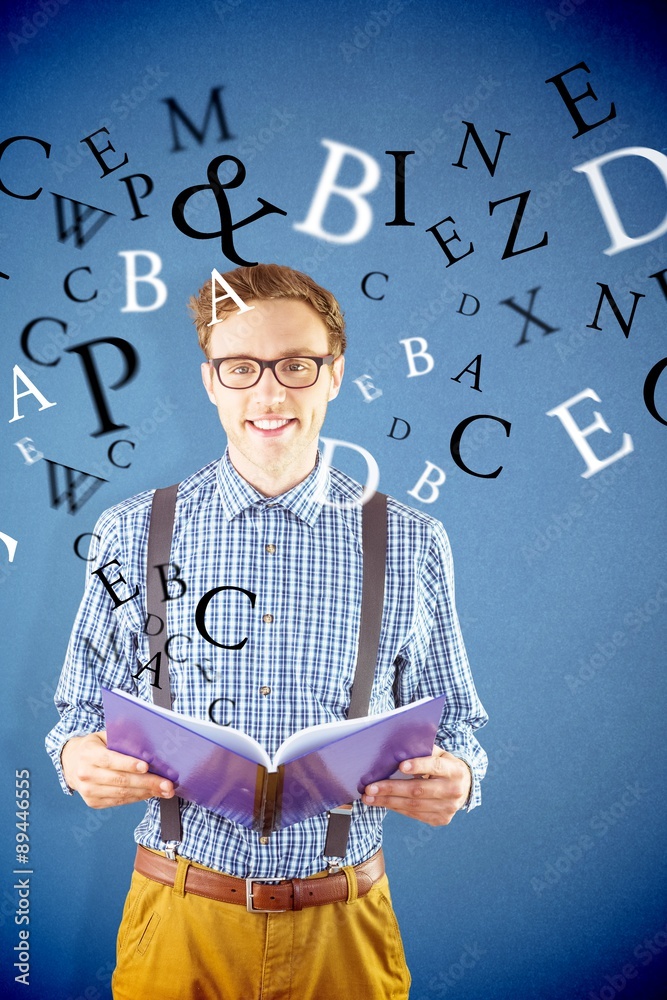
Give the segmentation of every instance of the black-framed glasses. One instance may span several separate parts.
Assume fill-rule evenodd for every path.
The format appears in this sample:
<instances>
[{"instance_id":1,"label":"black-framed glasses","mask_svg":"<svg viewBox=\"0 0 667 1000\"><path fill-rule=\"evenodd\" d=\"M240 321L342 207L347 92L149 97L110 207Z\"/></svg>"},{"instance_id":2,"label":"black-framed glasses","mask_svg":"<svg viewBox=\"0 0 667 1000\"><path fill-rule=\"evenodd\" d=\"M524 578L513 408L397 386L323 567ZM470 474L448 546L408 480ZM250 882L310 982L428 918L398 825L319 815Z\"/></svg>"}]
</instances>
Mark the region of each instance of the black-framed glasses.
<instances>
[{"instance_id":1,"label":"black-framed glasses","mask_svg":"<svg viewBox=\"0 0 667 1000\"><path fill-rule=\"evenodd\" d=\"M259 382L265 369L270 369L279 383L287 388L304 388L314 385L318 378L322 365L332 364L335 355L330 354L324 357L298 357L280 358L270 361L244 357L232 357L209 359L209 363L215 370L221 385L227 388L238 389L250 388Z\"/></svg>"}]
</instances>

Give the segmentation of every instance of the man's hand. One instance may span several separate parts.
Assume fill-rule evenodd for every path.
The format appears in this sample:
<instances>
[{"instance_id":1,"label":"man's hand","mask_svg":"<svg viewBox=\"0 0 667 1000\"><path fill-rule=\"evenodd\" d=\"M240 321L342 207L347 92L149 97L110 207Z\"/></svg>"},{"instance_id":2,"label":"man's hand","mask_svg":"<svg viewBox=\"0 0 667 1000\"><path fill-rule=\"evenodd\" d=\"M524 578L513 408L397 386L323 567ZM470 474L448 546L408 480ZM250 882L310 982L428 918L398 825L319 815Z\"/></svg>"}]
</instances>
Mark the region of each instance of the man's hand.
<instances>
[{"instance_id":1,"label":"man's hand","mask_svg":"<svg viewBox=\"0 0 667 1000\"><path fill-rule=\"evenodd\" d=\"M467 802L471 786L471 774L466 762L434 745L432 756L407 760L401 763L400 770L414 776L414 780L391 779L367 785L362 800L365 804L390 809L434 826L447 825L454 815Z\"/></svg>"},{"instance_id":2,"label":"man's hand","mask_svg":"<svg viewBox=\"0 0 667 1000\"><path fill-rule=\"evenodd\" d=\"M105 730L82 737L74 737L65 744L61 757L63 772L68 786L79 793L88 806L98 809L135 802L154 797L171 798L174 794L173 782L148 772L148 764L142 760L107 749Z\"/></svg>"}]
</instances>

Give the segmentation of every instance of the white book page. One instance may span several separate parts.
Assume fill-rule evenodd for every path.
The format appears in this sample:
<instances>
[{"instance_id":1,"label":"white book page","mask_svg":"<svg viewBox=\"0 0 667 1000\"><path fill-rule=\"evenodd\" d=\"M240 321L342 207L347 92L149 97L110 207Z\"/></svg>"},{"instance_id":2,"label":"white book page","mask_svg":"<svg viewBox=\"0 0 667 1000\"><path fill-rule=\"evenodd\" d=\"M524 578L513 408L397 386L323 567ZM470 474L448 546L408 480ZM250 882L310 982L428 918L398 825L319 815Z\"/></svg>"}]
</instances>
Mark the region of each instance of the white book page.
<instances>
[{"instance_id":1,"label":"white book page","mask_svg":"<svg viewBox=\"0 0 667 1000\"><path fill-rule=\"evenodd\" d=\"M274 761L276 768L287 758L292 759L321 748L343 737L367 728L391 716L398 716L418 705L433 700L429 696L407 705L378 714L354 719L338 720L328 723L313 725L293 734L282 743L275 756Z\"/></svg>"},{"instance_id":2,"label":"white book page","mask_svg":"<svg viewBox=\"0 0 667 1000\"><path fill-rule=\"evenodd\" d=\"M256 740L244 733L231 727L222 727L215 723L194 718L144 701L115 687L113 693L134 704L138 704L144 709L164 717L189 731L204 737L217 745L235 752L247 759L264 766L269 770L276 770L265 750Z\"/></svg>"}]
</instances>

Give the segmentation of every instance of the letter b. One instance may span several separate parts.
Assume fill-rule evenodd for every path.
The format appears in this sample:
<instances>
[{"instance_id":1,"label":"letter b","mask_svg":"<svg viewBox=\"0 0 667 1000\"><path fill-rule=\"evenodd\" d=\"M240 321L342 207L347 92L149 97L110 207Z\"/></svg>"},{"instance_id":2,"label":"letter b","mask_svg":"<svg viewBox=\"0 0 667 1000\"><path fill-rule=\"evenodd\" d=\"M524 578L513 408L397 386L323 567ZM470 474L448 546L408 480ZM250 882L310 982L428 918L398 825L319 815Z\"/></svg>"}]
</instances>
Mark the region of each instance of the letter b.
<instances>
[{"instance_id":1,"label":"letter b","mask_svg":"<svg viewBox=\"0 0 667 1000\"><path fill-rule=\"evenodd\" d=\"M302 223L295 223L294 229L333 243L346 244L358 242L365 237L371 228L373 216L371 206L363 196L374 190L378 185L381 174L378 163L368 154L358 149L324 138L321 142L330 152L306 218ZM323 228L322 223L331 195L339 195L352 205L355 217L353 226L345 233L333 233ZM360 162L364 171L362 179L355 187L343 187L335 183L345 156L352 156Z\"/></svg>"}]
</instances>

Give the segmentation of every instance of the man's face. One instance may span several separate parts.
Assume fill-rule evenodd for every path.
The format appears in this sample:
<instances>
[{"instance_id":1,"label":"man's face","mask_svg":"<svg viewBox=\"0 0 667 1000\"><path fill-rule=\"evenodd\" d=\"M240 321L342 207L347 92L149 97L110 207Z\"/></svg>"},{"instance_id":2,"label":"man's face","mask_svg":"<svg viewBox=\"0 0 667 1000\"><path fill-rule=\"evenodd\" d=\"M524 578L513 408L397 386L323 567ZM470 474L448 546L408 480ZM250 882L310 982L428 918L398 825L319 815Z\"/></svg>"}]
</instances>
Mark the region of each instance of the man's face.
<instances>
[{"instance_id":1,"label":"man's face","mask_svg":"<svg viewBox=\"0 0 667 1000\"><path fill-rule=\"evenodd\" d=\"M226 388L221 384L212 366L206 363L202 364L202 378L209 398L216 407L228 440L230 458L237 471L254 486L267 495L277 495L300 482L312 471L316 459L318 435L323 423L328 402L338 394L344 367L344 357L338 357L332 366L322 366L316 384L305 388L288 388L280 385L272 371L265 369L258 383L247 389ZM264 360L302 356L323 357L329 354L327 327L319 315L307 302L291 299L248 301L256 309L242 314L234 312L212 328L208 354L210 358L246 357Z\"/></svg>"}]
</instances>

